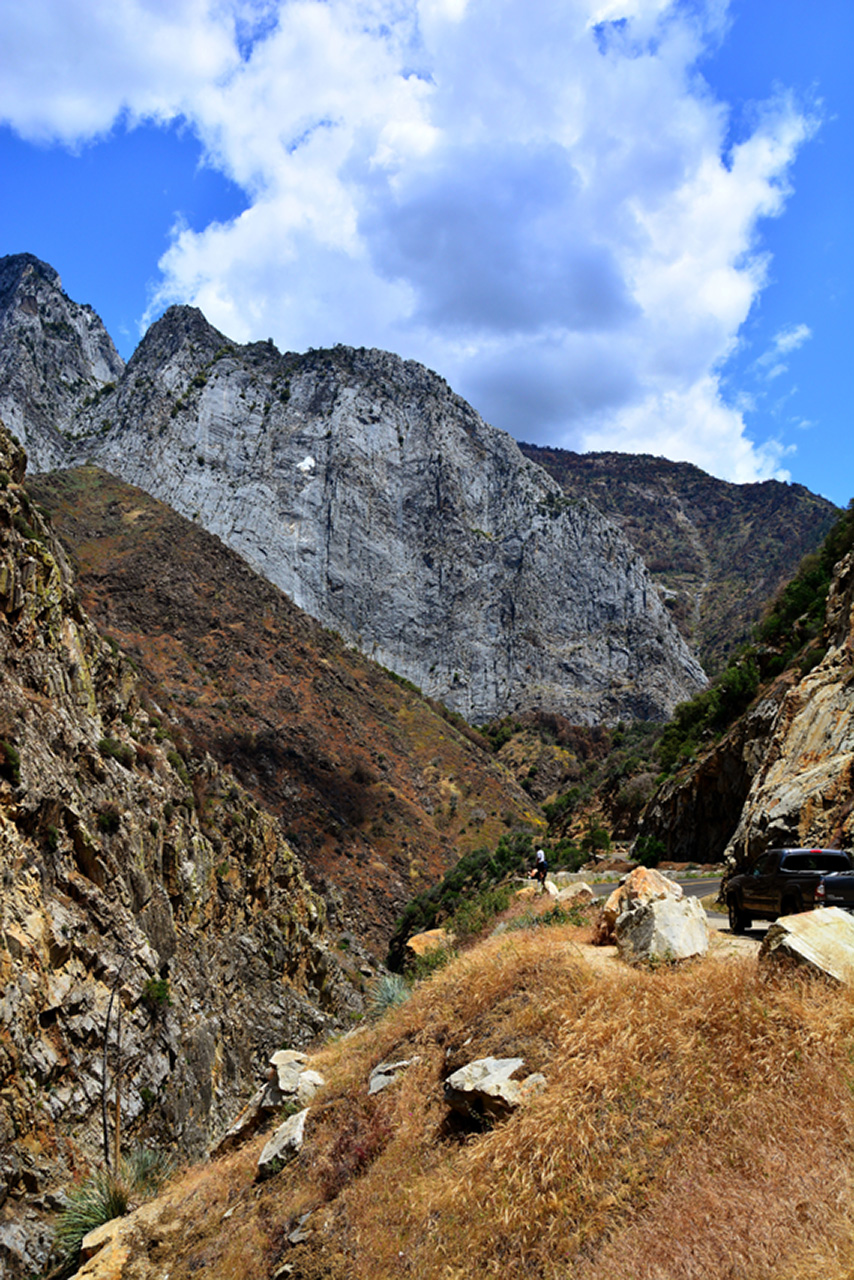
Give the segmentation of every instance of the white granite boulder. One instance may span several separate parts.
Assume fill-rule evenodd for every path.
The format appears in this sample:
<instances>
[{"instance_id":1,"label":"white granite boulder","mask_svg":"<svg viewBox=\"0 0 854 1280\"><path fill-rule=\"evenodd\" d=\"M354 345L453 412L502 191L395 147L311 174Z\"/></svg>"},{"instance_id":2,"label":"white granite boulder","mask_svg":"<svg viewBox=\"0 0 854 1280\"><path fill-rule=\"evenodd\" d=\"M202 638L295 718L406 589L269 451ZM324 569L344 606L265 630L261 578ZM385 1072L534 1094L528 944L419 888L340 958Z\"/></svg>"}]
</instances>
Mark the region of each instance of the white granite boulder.
<instances>
[{"instance_id":1,"label":"white granite boulder","mask_svg":"<svg viewBox=\"0 0 854 1280\"><path fill-rule=\"evenodd\" d=\"M854 916L836 907L829 907L780 918L769 927L760 949L759 960L765 965L786 961L803 966L847 985L854 985Z\"/></svg>"},{"instance_id":2,"label":"white granite boulder","mask_svg":"<svg viewBox=\"0 0 854 1280\"><path fill-rule=\"evenodd\" d=\"M698 899L666 897L637 903L618 916L614 929L617 946L621 957L630 961L647 960L676 961L707 954L709 944L709 935L706 914Z\"/></svg>"},{"instance_id":3,"label":"white granite boulder","mask_svg":"<svg viewBox=\"0 0 854 1280\"><path fill-rule=\"evenodd\" d=\"M615 929L618 917L625 912L643 904L668 898L681 899L683 895L681 886L653 869L638 867L628 875L609 896L603 905L593 942L600 945L611 944L616 940Z\"/></svg>"},{"instance_id":4,"label":"white granite boulder","mask_svg":"<svg viewBox=\"0 0 854 1280\"><path fill-rule=\"evenodd\" d=\"M531 1074L522 1081L515 1081L510 1078L525 1062L520 1058L499 1059L488 1057L471 1062L454 1073L444 1081L444 1096L452 1109L470 1118L493 1121L507 1118L515 1109L544 1088L546 1083L545 1077L539 1073Z\"/></svg>"},{"instance_id":5,"label":"white granite boulder","mask_svg":"<svg viewBox=\"0 0 854 1280\"><path fill-rule=\"evenodd\" d=\"M392 1062L381 1062L370 1072L368 1092L370 1097L381 1091L394 1082L400 1073L419 1061L418 1056L409 1059Z\"/></svg>"},{"instance_id":6,"label":"white granite boulder","mask_svg":"<svg viewBox=\"0 0 854 1280\"><path fill-rule=\"evenodd\" d=\"M263 1149L258 1162L256 1180L265 1180L280 1171L283 1166L298 1155L303 1145L306 1120L310 1109L305 1109L287 1118L272 1135Z\"/></svg>"}]
</instances>

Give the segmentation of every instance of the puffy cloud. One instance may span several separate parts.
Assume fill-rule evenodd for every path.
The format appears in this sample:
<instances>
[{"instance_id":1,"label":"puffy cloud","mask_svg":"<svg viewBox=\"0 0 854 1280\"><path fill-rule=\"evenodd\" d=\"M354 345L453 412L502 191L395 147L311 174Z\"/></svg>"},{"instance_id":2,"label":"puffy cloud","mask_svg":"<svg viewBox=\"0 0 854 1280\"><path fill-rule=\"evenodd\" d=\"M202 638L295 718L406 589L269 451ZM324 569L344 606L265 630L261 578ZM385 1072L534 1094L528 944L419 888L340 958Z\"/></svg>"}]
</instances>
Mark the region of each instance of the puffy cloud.
<instances>
[{"instance_id":1,"label":"puffy cloud","mask_svg":"<svg viewBox=\"0 0 854 1280\"><path fill-rule=\"evenodd\" d=\"M147 118L164 121L189 108L193 96L240 65L235 23L241 17L244 31L252 16L242 6L228 11L208 0L4 0L0 22L0 40L3 50L3 74L0 78L0 116L28 140L78 144L108 131L121 113L133 120Z\"/></svg>"},{"instance_id":2,"label":"puffy cloud","mask_svg":"<svg viewBox=\"0 0 854 1280\"><path fill-rule=\"evenodd\" d=\"M10 0L0 20L0 39L11 30L17 71L0 93L0 114L28 135L78 140L104 129L123 111L133 118L185 116L203 142L208 157L247 192L251 206L232 222L196 231L176 227L153 310L173 300L196 302L214 323L238 339L270 335L290 350L340 341L386 347L434 366L491 420L520 437L578 447L636 449L688 460L737 480L781 473L781 448L749 442L739 406L726 404L718 375L766 278L758 223L784 209L788 168L812 123L785 97L765 106L748 137L730 148L726 105L715 100L697 71L699 58L726 33L725 0L685 5L658 0L506 0L291 0L240 4L199 0L124 0L111 3ZM777 336L775 363L807 337L801 325Z\"/></svg>"}]
</instances>

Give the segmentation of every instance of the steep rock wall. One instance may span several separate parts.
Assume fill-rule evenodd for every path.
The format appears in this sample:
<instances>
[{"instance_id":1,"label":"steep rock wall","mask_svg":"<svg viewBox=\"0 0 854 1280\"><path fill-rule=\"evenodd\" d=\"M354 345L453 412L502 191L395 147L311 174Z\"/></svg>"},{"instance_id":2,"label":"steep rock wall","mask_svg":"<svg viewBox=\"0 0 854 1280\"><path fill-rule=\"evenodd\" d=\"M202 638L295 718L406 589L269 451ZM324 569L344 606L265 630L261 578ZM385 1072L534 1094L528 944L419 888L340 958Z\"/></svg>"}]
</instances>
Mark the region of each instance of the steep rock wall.
<instances>
[{"instance_id":1,"label":"steep rock wall","mask_svg":"<svg viewBox=\"0 0 854 1280\"><path fill-rule=\"evenodd\" d=\"M724 859L739 867L771 846L824 846L854 849L854 568L854 558L850 553L837 566L828 601L823 639L826 655L805 675L793 667L764 690L757 701L718 744L692 766L662 786L644 816L640 835L661 840L670 859L706 861Z\"/></svg>"}]
</instances>

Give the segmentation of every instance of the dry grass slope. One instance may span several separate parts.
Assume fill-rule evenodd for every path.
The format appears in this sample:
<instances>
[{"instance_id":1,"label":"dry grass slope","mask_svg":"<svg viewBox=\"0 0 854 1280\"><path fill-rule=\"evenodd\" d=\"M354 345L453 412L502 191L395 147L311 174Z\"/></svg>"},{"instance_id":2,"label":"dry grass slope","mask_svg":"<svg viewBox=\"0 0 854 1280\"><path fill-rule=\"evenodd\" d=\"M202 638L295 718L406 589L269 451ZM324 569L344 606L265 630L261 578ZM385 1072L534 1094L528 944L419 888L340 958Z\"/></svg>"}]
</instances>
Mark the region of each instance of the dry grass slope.
<instances>
[{"instance_id":1,"label":"dry grass slope","mask_svg":"<svg viewBox=\"0 0 854 1280\"><path fill-rule=\"evenodd\" d=\"M375 1025L321 1050L315 1063L330 1082L310 1115L301 1158L259 1188L252 1185L258 1143L204 1171L196 1170L173 1193L164 1221L144 1247L149 1266L186 1280L203 1265L212 1280L276 1274L287 1262L302 1280L478 1279L495 1276L588 1280L842 1280L854 1272L852 1192L854 999L845 991L798 979L764 980L752 960L712 960L679 969L628 970L616 962L590 966L578 945L579 931L568 927L494 937L420 985L410 1000ZM448 1120L441 1080L465 1062L485 1054L524 1056L527 1070L545 1072L547 1091L491 1132L465 1132ZM376 1062L415 1056L420 1060L387 1091L368 1099L365 1080ZM311 1237L295 1246L286 1240L300 1214L311 1209ZM177 1232L165 1224L173 1214L183 1221Z\"/></svg>"}]
</instances>

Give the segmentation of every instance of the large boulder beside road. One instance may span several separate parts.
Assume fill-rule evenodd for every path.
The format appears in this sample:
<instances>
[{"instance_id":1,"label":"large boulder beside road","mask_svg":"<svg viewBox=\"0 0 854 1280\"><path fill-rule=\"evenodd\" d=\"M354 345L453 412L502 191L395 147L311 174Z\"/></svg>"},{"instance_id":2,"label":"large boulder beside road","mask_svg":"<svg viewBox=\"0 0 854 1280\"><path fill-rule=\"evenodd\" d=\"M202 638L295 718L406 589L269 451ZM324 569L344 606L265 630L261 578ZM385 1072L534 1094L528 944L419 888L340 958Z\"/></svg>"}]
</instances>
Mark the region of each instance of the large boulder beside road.
<instances>
[{"instance_id":1,"label":"large boulder beside road","mask_svg":"<svg viewBox=\"0 0 854 1280\"><path fill-rule=\"evenodd\" d=\"M698 899L667 897L638 903L618 916L615 926L615 937L621 957L632 962L643 960L676 961L707 954L709 946L709 935L706 914Z\"/></svg>"},{"instance_id":2,"label":"large boulder beside road","mask_svg":"<svg viewBox=\"0 0 854 1280\"><path fill-rule=\"evenodd\" d=\"M836 907L829 907L780 918L769 927L759 953L760 962L765 965L786 963L800 965L847 985L854 985L854 916Z\"/></svg>"},{"instance_id":3,"label":"large boulder beside road","mask_svg":"<svg viewBox=\"0 0 854 1280\"><path fill-rule=\"evenodd\" d=\"M603 905L593 938L595 945L610 945L616 941L616 925L619 916L641 905L669 898L679 900L684 895L681 886L654 869L638 867L629 874L609 896Z\"/></svg>"}]
</instances>

